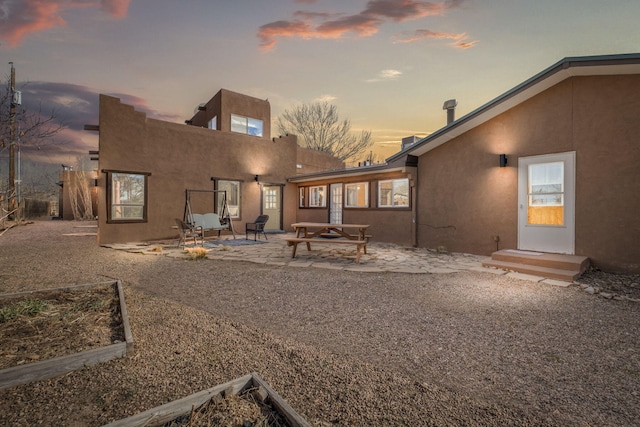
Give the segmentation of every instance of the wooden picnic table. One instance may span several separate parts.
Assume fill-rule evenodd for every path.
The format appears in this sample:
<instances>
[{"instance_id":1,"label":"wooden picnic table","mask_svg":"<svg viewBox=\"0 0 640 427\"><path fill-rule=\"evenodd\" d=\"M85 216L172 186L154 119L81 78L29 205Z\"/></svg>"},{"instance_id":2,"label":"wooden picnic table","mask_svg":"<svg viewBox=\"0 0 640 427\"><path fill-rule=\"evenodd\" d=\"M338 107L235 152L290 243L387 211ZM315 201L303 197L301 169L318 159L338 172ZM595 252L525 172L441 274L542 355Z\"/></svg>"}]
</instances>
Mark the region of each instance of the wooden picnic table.
<instances>
[{"instance_id":1,"label":"wooden picnic table","mask_svg":"<svg viewBox=\"0 0 640 427\"><path fill-rule=\"evenodd\" d=\"M366 240L366 230L371 225L359 224L334 224L326 223L304 222L293 223L292 225L296 232L296 237L310 238L319 237L326 237L331 234L334 233L342 237L352 240ZM343 229L358 229L357 235L348 233Z\"/></svg>"},{"instance_id":2,"label":"wooden picnic table","mask_svg":"<svg viewBox=\"0 0 640 427\"><path fill-rule=\"evenodd\" d=\"M366 255L366 244L370 236L366 235L366 231L369 225L363 224L336 224L307 222L293 223L292 225L296 232L296 237L292 238L286 239L288 246L293 246L292 251L292 258L295 258L296 251L298 243L306 243L307 250L311 250L311 242L320 242L328 244L355 244L357 249L356 256L356 262L359 262L362 248ZM349 233L344 229L350 229L357 230L357 233Z\"/></svg>"}]
</instances>

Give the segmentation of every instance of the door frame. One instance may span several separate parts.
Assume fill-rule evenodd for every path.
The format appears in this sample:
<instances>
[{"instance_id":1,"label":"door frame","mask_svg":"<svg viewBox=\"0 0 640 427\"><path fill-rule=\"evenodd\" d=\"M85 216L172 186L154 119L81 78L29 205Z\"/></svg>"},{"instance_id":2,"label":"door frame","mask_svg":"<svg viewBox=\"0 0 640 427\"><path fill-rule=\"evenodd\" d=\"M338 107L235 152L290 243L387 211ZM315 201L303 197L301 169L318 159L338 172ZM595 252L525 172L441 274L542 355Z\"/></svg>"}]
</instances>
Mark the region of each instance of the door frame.
<instances>
[{"instance_id":1,"label":"door frame","mask_svg":"<svg viewBox=\"0 0 640 427\"><path fill-rule=\"evenodd\" d=\"M575 254L575 204L576 172L576 151L557 153L518 158L518 220L517 241L518 249L523 250L556 253ZM564 220L564 225L536 225L528 224L528 208L529 200L528 183L529 165L553 162L563 162L564 166L563 180L564 208L563 216Z\"/></svg>"}]
</instances>

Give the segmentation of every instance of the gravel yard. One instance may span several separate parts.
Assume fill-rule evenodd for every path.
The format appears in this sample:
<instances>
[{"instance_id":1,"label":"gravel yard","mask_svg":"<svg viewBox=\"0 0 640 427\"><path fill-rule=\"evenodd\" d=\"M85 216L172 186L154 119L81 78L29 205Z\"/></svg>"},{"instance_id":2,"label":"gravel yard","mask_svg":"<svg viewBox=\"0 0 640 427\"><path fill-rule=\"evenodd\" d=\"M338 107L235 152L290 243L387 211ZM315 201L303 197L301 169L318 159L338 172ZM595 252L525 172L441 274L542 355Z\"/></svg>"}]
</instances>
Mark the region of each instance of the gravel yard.
<instances>
[{"instance_id":1,"label":"gravel yard","mask_svg":"<svg viewBox=\"0 0 640 427\"><path fill-rule=\"evenodd\" d=\"M133 355L52 379L0 391L0 425L101 425L256 371L311 425L506 425L613 426L640 425L640 302L606 299L586 293L577 286L565 288L478 272L441 274L370 273L261 265L243 261L187 260L137 254L98 247L93 236L63 236L84 231L77 222L41 221L9 230L0 239L0 292L4 293L118 279L124 283L135 348ZM594 278L601 289L616 277L599 274Z\"/></svg>"}]
</instances>

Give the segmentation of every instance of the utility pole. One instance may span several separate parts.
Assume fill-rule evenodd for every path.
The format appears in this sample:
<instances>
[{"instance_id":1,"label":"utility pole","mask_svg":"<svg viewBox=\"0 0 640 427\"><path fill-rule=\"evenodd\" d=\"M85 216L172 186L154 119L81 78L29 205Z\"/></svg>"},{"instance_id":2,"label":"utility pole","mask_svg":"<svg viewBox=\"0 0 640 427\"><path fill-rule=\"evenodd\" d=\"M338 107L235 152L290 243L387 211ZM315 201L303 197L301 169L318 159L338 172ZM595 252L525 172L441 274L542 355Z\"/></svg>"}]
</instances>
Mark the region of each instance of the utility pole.
<instances>
[{"instance_id":1,"label":"utility pole","mask_svg":"<svg viewBox=\"0 0 640 427\"><path fill-rule=\"evenodd\" d=\"M10 112L9 117L10 121L9 160L9 204L8 209L10 213L9 217L10 221L16 218L17 208L15 186L15 114L16 110L15 97L15 69L12 61L8 63L11 65L10 96Z\"/></svg>"}]
</instances>

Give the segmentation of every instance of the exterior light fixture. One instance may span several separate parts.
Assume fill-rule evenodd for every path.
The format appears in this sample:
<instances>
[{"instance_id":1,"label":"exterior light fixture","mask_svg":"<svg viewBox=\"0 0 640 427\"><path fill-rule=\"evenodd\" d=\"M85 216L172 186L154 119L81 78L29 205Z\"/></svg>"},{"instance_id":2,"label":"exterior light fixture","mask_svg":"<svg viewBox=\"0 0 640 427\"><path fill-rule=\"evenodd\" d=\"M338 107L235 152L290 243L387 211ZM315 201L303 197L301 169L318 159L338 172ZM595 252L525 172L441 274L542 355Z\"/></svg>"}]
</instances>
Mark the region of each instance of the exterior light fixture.
<instances>
[{"instance_id":1,"label":"exterior light fixture","mask_svg":"<svg viewBox=\"0 0 640 427\"><path fill-rule=\"evenodd\" d=\"M259 175L255 175L254 179L256 183L259 183Z\"/></svg>"},{"instance_id":2,"label":"exterior light fixture","mask_svg":"<svg viewBox=\"0 0 640 427\"><path fill-rule=\"evenodd\" d=\"M506 167L507 165L508 160L506 154L500 154L499 159L499 166L502 167Z\"/></svg>"}]
</instances>

